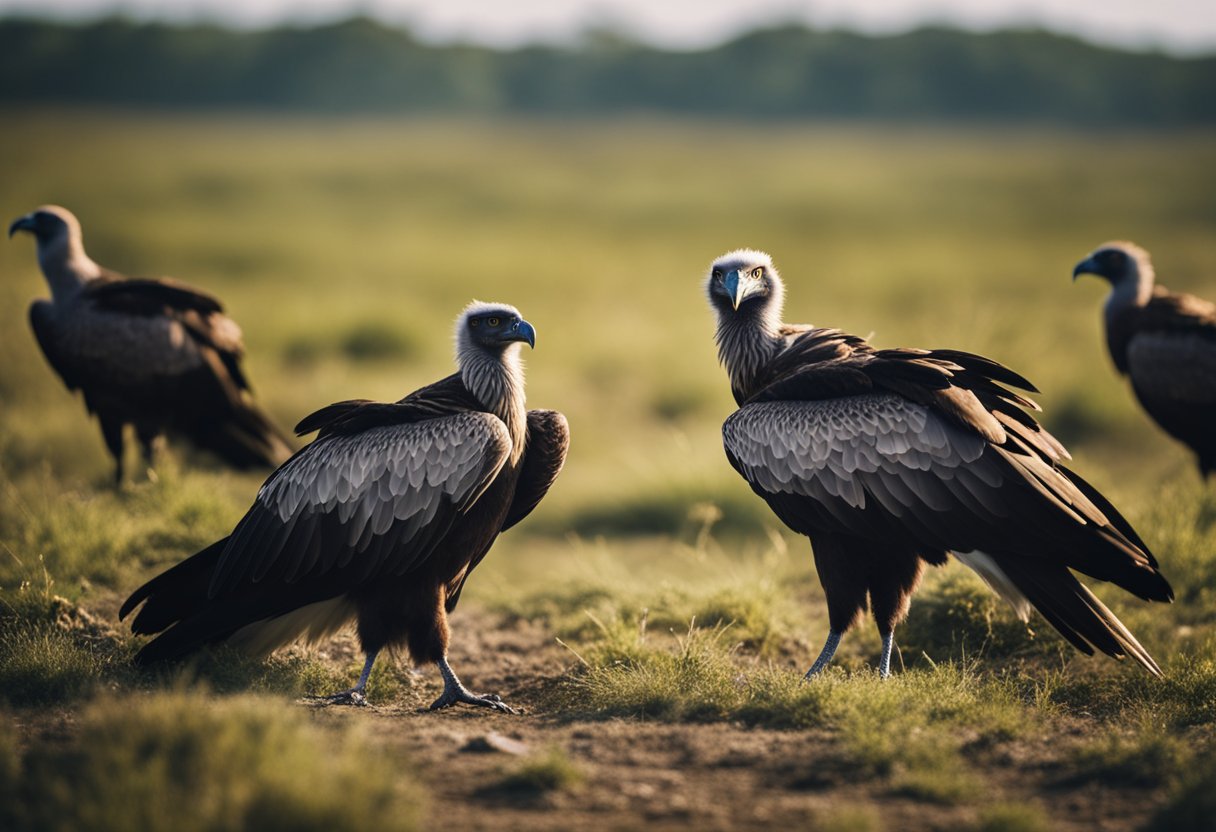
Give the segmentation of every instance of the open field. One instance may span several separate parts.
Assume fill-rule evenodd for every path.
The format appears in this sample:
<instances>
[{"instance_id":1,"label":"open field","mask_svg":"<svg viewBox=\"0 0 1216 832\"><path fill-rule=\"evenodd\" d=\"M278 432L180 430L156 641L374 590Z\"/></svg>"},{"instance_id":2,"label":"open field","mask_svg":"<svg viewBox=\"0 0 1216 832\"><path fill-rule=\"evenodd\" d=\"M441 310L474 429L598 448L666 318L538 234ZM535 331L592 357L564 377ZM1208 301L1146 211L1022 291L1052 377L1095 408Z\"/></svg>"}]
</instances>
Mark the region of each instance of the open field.
<instances>
[{"instance_id":1,"label":"open field","mask_svg":"<svg viewBox=\"0 0 1216 832\"><path fill-rule=\"evenodd\" d=\"M0 246L0 799L2 828L79 828L89 823L161 828L174 810L206 828L432 828L439 820L473 828L615 828L1074 829L1202 828L1216 805L1216 490L1202 488L1188 455L1149 424L1109 365L1099 330L1100 285L1068 282L1073 263L1112 236L1146 245L1165 284L1216 299L1216 136L653 122L356 121L5 113L0 138L0 220L55 201L79 214L92 257L127 274L168 274L217 292L246 333L249 371L262 403L286 426L324 403L354 397L393 399L451 371L451 320L472 296L515 303L539 331L529 359L529 403L566 412L574 438L567 468L547 501L480 566L454 622L453 666L474 689L494 690L528 711L522 718L463 712L417 713L440 689L435 671L380 665L366 711L319 708L301 697L347 685L359 665L351 638L255 664L221 652L186 670L139 674L126 664L136 645L116 624L117 605L139 581L229 531L262 480L225 471L174 446L155 484L139 479L116 493L98 431L45 365L24 321L27 301L46 292L26 237ZM1039 384L1046 422L1073 450L1076 468L1115 501L1153 547L1180 600L1155 608L1102 593L1168 671L1165 681L1067 650L1040 619L1027 631L960 566L934 571L898 636L905 674L882 684L870 673L879 641L868 625L846 638L838 668L815 685L798 684L827 627L806 541L786 534L725 462L717 432L731 405L699 279L710 258L739 245L771 250L788 284L787 318L867 332L882 346L955 346L999 359ZM526 753L461 751L495 732L522 741Z\"/></svg>"}]
</instances>

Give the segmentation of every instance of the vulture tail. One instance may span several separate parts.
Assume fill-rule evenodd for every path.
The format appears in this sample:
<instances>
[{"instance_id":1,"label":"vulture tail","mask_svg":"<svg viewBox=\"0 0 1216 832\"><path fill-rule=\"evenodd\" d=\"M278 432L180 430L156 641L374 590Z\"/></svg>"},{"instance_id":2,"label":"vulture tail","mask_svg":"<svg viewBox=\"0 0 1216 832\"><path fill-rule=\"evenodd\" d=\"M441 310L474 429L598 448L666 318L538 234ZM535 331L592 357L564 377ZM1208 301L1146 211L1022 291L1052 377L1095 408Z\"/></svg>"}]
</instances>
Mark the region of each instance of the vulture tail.
<instances>
[{"instance_id":1,"label":"vulture tail","mask_svg":"<svg viewBox=\"0 0 1216 832\"><path fill-rule=\"evenodd\" d=\"M220 641L248 623L239 603L231 607L227 605L213 606L203 609L198 615L178 621L143 647L134 658L135 664L144 666L183 658L207 645Z\"/></svg>"},{"instance_id":2,"label":"vulture tail","mask_svg":"<svg viewBox=\"0 0 1216 832\"><path fill-rule=\"evenodd\" d=\"M125 619L141 602L147 602L131 624L133 633L146 635L161 632L176 622L196 614L206 603L210 580L229 538L225 537L150 580L134 592L124 603L119 613L119 620Z\"/></svg>"},{"instance_id":3,"label":"vulture tail","mask_svg":"<svg viewBox=\"0 0 1216 832\"><path fill-rule=\"evenodd\" d=\"M278 467L294 452L288 441L266 414L245 396L226 400L209 413L200 413L185 430L194 444L218 455L231 465L240 469L264 467Z\"/></svg>"},{"instance_id":4,"label":"vulture tail","mask_svg":"<svg viewBox=\"0 0 1216 832\"><path fill-rule=\"evenodd\" d=\"M1155 676L1162 676L1161 670L1153 658L1114 614L1064 566L1058 564L1028 563L1021 558L997 558L1000 568L1028 600L1063 637L1087 655L1093 655L1095 649L1120 660L1128 655Z\"/></svg>"}]
</instances>

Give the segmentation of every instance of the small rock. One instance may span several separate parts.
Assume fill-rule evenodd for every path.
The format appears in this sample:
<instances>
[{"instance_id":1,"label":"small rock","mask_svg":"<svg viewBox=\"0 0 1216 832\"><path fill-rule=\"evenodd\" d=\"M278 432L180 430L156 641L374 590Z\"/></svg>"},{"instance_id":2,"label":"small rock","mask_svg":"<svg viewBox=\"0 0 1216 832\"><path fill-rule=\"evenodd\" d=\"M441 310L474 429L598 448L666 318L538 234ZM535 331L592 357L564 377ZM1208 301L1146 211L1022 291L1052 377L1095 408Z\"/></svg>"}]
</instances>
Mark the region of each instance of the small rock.
<instances>
[{"instance_id":1,"label":"small rock","mask_svg":"<svg viewBox=\"0 0 1216 832\"><path fill-rule=\"evenodd\" d=\"M503 753L518 756L527 754L530 750L527 744L510 738L496 732L491 732L469 740L460 750L464 752L481 753Z\"/></svg>"}]
</instances>

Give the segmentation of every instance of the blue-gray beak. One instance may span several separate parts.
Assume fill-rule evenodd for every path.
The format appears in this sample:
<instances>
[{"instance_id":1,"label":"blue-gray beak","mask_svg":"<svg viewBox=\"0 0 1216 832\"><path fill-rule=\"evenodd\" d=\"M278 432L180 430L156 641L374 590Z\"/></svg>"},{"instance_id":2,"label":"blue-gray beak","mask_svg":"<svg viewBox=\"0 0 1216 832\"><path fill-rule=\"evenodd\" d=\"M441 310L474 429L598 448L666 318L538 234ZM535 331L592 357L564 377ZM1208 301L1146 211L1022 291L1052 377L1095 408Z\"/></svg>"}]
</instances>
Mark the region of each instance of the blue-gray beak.
<instances>
[{"instance_id":1,"label":"blue-gray beak","mask_svg":"<svg viewBox=\"0 0 1216 832\"><path fill-rule=\"evenodd\" d=\"M32 215L26 215L13 221L8 230L8 237L11 239L17 231L25 230L34 233L34 221Z\"/></svg>"},{"instance_id":2,"label":"blue-gray beak","mask_svg":"<svg viewBox=\"0 0 1216 832\"><path fill-rule=\"evenodd\" d=\"M723 281L723 286L732 301L733 307L736 312L742 299L740 287L741 284L739 271L737 269L729 271Z\"/></svg>"},{"instance_id":3,"label":"blue-gray beak","mask_svg":"<svg viewBox=\"0 0 1216 832\"><path fill-rule=\"evenodd\" d=\"M1092 257L1082 261L1075 266L1071 276L1074 282L1080 276L1084 274L1093 274L1102 275L1097 264Z\"/></svg>"},{"instance_id":4,"label":"blue-gray beak","mask_svg":"<svg viewBox=\"0 0 1216 832\"><path fill-rule=\"evenodd\" d=\"M535 349L536 332L534 327L528 322L524 320L520 320L512 327L511 334L511 340L516 341L527 342L531 348Z\"/></svg>"}]
</instances>

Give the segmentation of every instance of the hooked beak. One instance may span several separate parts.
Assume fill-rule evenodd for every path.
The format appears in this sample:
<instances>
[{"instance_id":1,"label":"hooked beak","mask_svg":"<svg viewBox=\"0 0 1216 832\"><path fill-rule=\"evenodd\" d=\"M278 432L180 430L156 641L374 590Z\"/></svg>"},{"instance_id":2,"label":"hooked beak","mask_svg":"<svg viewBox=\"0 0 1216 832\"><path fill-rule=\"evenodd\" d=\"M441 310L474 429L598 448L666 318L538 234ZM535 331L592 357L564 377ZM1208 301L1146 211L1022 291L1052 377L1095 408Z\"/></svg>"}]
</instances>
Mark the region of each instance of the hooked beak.
<instances>
[{"instance_id":1,"label":"hooked beak","mask_svg":"<svg viewBox=\"0 0 1216 832\"><path fill-rule=\"evenodd\" d=\"M731 300L734 310L737 311L746 293L745 282L741 280L738 269L729 271L723 282L723 286Z\"/></svg>"},{"instance_id":2,"label":"hooked beak","mask_svg":"<svg viewBox=\"0 0 1216 832\"><path fill-rule=\"evenodd\" d=\"M1092 257L1082 261L1075 266L1071 276L1074 283L1079 276L1086 274L1091 274L1100 275L1101 273L1097 264Z\"/></svg>"},{"instance_id":3,"label":"hooked beak","mask_svg":"<svg viewBox=\"0 0 1216 832\"><path fill-rule=\"evenodd\" d=\"M513 341L526 342L530 348L535 348L536 332L534 327L528 322L524 320L519 320L512 328L510 332L509 340Z\"/></svg>"},{"instance_id":4,"label":"hooked beak","mask_svg":"<svg viewBox=\"0 0 1216 832\"><path fill-rule=\"evenodd\" d=\"M13 221L8 230L8 236L10 239L15 235L17 231L25 231L34 232L34 221L32 215L25 215Z\"/></svg>"}]
</instances>

